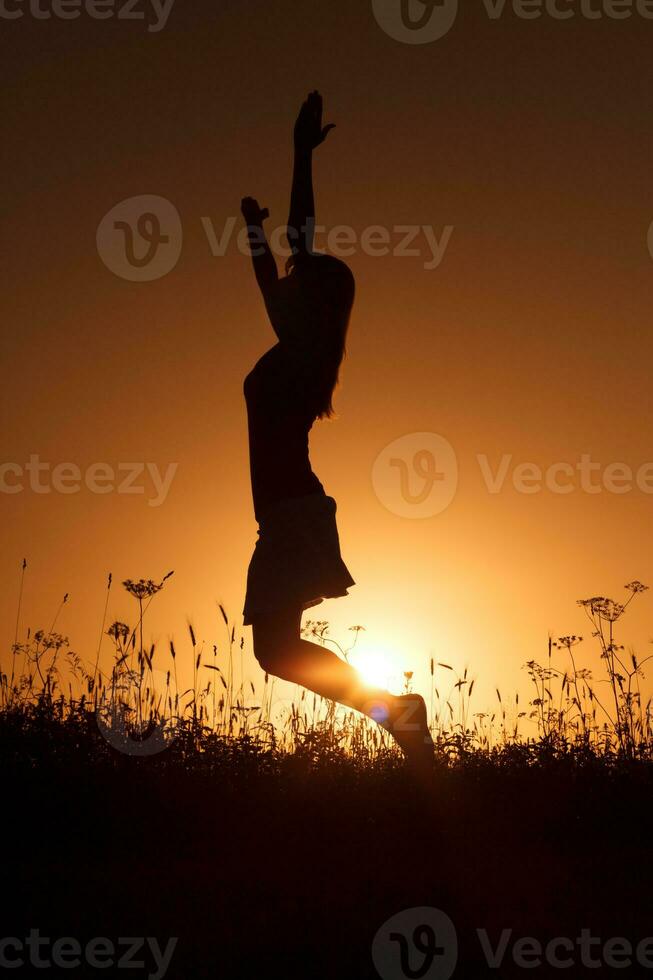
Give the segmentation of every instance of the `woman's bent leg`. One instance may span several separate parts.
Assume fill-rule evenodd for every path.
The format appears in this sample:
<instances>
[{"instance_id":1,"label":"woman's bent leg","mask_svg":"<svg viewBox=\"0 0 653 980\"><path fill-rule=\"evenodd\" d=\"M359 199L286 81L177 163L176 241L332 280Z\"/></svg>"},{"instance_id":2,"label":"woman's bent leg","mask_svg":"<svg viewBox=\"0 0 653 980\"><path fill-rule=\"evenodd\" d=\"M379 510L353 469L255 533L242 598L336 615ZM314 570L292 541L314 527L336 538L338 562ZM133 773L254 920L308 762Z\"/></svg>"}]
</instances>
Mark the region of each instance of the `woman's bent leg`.
<instances>
[{"instance_id":1,"label":"woman's bent leg","mask_svg":"<svg viewBox=\"0 0 653 980\"><path fill-rule=\"evenodd\" d=\"M353 708L367 715L391 732L409 759L421 766L429 764L432 757L433 745L428 729L426 710L423 699L417 695L396 696L384 690L365 685L357 671L329 649L301 638L302 608L294 607L255 617L253 624L254 653L261 667L268 673L304 687L323 697Z\"/></svg>"},{"instance_id":2,"label":"woman's bent leg","mask_svg":"<svg viewBox=\"0 0 653 980\"><path fill-rule=\"evenodd\" d=\"M364 685L357 671L329 649L301 638L301 626L302 608L293 607L256 617L252 623L253 631L254 653L261 667L268 673L304 687L321 696L363 711L376 694L391 697L387 692L375 691Z\"/></svg>"}]
</instances>

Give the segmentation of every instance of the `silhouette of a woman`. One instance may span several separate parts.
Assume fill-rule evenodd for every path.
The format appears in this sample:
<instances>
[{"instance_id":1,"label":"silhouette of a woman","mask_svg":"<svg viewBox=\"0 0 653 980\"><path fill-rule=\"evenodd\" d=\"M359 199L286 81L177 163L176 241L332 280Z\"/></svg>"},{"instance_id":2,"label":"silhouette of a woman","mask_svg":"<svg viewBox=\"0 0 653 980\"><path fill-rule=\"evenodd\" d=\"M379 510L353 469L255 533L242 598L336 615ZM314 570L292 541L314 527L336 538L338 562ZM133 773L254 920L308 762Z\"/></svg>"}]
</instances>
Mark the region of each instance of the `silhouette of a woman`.
<instances>
[{"instance_id":1,"label":"silhouette of a woman","mask_svg":"<svg viewBox=\"0 0 653 980\"><path fill-rule=\"evenodd\" d=\"M327 494L309 464L308 434L315 420L333 416L332 395L337 384L355 292L353 274L341 260L313 251L315 216L311 156L334 126L322 124L322 97L315 91L303 102L294 130L294 170L287 238L293 253L281 278L262 226L269 213L252 198L243 199L241 207L247 225L255 275L278 343L264 354L244 381L248 418L251 480L255 515L260 528L248 572L243 624L252 625L255 657L265 671L369 715L392 733L412 764L423 769L433 757L423 698L416 695L397 696L365 685L357 672L330 650L301 638L302 612L327 598L347 595L347 589L355 583L341 557L334 498Z\"/></svg>"}]
</instances>

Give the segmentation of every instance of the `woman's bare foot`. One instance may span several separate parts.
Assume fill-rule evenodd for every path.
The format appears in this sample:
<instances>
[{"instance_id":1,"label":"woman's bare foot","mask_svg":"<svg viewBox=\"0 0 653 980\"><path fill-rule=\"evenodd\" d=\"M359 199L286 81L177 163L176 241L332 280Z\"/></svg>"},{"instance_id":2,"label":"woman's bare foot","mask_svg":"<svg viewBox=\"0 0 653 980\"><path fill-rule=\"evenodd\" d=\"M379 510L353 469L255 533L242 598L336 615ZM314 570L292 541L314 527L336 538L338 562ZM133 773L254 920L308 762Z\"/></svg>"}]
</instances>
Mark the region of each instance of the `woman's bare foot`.
<instances>
[{"instance_id":1,"label":"woman's bare foot","mask_svg":"<svg viewBox=\"0 0 653 980\"><path fill-rule=\"evenodd\" d=\"M385 694L381 697L374 698L373 709L366 711L383 727L390 732L404 753L408 767L421 779L428 779L432 772L434 745L428 727L426 706L423 698L415 693L398 696Z\"/></svg>"},{"instance_id":2,"label":"woman's bare foot","mask_svg":"<svg viewBox=\"0 0 653 980\"><path fill-rule=\"evenodd\" d=\"M425 762L432 763L434 744L428 728L426 705L423 698L416 694L407 694L393 697L390 713L390 730L393 736L403 751L408 761L421 765Z\"/></svg>"}]
</instances>

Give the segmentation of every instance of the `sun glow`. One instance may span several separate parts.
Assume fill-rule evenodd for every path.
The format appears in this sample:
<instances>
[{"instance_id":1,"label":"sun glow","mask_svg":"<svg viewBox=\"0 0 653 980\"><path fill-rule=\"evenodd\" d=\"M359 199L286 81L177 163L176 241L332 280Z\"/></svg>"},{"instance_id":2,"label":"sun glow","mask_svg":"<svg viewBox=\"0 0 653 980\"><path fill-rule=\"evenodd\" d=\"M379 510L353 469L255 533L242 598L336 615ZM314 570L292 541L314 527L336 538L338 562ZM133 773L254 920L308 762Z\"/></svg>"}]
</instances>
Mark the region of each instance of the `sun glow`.
<instances>
[{"instance_id":1,"label":"sun glow","mask_svg":"<svg viewBox=\"0 0 653 980\"><path fill-rule=\"evenodd\" d=\"M367 684L390 689L397 692L401 687L403 682L403 673L405 669L402 658L396 653L386 650L368 650L360 649L351 654L351 663Z\"/></svg>"}]
</instances>

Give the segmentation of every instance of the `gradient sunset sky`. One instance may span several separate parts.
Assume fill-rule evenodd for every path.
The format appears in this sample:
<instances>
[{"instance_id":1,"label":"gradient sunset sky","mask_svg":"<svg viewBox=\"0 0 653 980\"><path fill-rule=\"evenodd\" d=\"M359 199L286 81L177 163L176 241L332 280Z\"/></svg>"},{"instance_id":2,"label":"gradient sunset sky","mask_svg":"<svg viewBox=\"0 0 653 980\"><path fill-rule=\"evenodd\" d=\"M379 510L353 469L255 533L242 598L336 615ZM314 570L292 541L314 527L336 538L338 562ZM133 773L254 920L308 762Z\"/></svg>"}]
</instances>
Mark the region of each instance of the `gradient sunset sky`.
<instances>
[{"instance_id":1,"label":"gradient sunset sky","mask_svg":"<svg viewBox=\"0 0 653 980\"><path fill-rule=\"evenodd\" d=\"M590 493L517 493L509 475L500 493L488 493L477 458L548 466L582 460L639 468L653 461L651 398L653 263L646 240L653 217L653 19L519 19L509 6L493 21L482 3L463 3L451 31L435 43L409 46L386 34L375 18L370 0L317 2L177 0L163 29L152 33L142 21L24 18L2 21L4 230L3 405L5 432L2 461L23 466L34 453L48 464L179 464L164 504L151 508L145 495L1 493L4 650L13 642L20 563L29 560L21 627L47 628L64 593L71 595L57 625L84 659L94 661L109 571L115 577L109 616L134 622L133 601L119 588L121 579L175 574L151 608L145 631L161 644L185 634L187 616L208 644L221 637L216 601L221 599L239 629L246 571L256 534L249 484L243 378L274 340L246 258L233 241L224 256L212 256L203 217L220 233L248 195L271 209L270 230L286 222L290 182L292 124L305 93L317 87L325 98L325 121L338 124L315 159L318 222L363 230L411 225L453 230L442 262L433 270L424 237L419 256L355 254L348 260L359 285L335 423L317 423L312 434L312 466L336 500L343 557L357 582L348 598L322 604L310 618L329 619L334 637L347 641L347 626L363 624L365 646L396 652L424 691L429 656L478 676L478 709L492 703L494 686L525 689L524 661L545 655L548 634L584 633L579 662L600 668L577 599L598 594L621 598L623 584L637 578L653 585L653 493ZM181 214L184 247L175 269L153 282L128 282L106 268L95 241L99 223L118 203L144 194L165 197ZM447 509L430 517L397 516L371 483L375 459L395 439L421 432L440 434L452 445L459 467L458 490ZM653 632L652 592L636 602L619 634L645 657Z\"/></svg>"}]
</instances>

